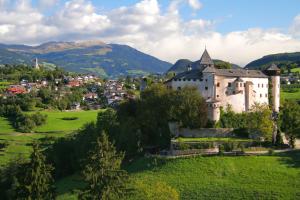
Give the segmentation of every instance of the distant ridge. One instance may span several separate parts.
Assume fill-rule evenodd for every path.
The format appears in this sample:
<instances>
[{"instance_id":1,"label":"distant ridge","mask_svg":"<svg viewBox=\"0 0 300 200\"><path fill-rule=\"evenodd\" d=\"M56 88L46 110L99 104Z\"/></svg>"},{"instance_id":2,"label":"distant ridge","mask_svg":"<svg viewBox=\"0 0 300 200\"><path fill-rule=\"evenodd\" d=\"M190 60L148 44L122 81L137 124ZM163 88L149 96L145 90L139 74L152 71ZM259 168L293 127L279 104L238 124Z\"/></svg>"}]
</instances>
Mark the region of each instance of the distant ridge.
<instances>
[{"instance_id":1,"label":"distant ridge","mask_svg":"<svg viewBox=\"0 0 300 200\"><path fill-rule=\"evenodd\" d=\"M283 64L284 65L292 63L298 63L296 64L300 65L300 52L295 52L293 53L283 53L267 55L259 59L253 61L246 65L245 68L252 69L264 69L273 63L278 65L280 68Z\"/></svg>"},{"instance_id":2,"label":"distant ridge","mask_svg":"<svg viewBox=\"0 0 300 200\"><path fill-rule=\"evenodd\" d=\"M70 71L86 73L91 73L99 75L103 77L114 77L130 75L136 76L137 75L143 75L151 73L163 73L169 69L172 64L158 59L150 55L144 53L126 45L112 44L107 44L101 41L86 41L82 42L48 42L37 46L17 45L12 45L0 44L0 64L32 64L32 60L37 57L41 63L44 63L58 66Z\"/></svg>"}]
</instances>

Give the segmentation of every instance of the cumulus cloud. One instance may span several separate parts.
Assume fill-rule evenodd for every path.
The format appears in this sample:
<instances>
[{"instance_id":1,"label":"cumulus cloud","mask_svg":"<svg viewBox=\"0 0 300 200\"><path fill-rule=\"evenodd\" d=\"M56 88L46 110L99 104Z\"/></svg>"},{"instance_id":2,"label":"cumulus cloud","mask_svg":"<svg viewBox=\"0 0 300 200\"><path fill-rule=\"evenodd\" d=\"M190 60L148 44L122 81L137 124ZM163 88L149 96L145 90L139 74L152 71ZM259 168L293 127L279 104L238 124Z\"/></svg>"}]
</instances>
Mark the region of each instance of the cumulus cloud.
<instances>
[{"instance_id":1,"label":"cumulus cloud","mask_svg":"<svg viewBox=\"0 0 300 200\"><path fill-rule=\"evenodd\" d=\"M274 53L296 51L300 49L300 40L295 37L300 31L300 16L296 17L291 28L290 34L282 33L275 29L265 30L257 28L245 30L235 31L225 34L218 33L215 28L217 24L214 20L205 20L200 18L196 18L191 20L184 20L180 14L179 9L180 4L185 3L194 9L201 9L201 2L193 0L175 0L171 1L168 10L163 12L157 0L143 0L131 6L121 7L105 12L99 12L91 2L86 0L70 0L63 4L62 8L54 12L51 16L47 16L41 11L31 5L29 0L19 0L15 7L9 9L5 7L0 13L0 42L12 43L36 44L53 40L84 40L99 39L109 43L118 43L127 44L145 52L171 62L175 62L177 59L184 58L195 60L200 58L205 45L206 45L212 57L226 60L243 65L252 60L267 54ZM0 0L0 5L5 5L4 0ZM51 4L58 1L52 0Z\"/></svg>"}]
</instances>

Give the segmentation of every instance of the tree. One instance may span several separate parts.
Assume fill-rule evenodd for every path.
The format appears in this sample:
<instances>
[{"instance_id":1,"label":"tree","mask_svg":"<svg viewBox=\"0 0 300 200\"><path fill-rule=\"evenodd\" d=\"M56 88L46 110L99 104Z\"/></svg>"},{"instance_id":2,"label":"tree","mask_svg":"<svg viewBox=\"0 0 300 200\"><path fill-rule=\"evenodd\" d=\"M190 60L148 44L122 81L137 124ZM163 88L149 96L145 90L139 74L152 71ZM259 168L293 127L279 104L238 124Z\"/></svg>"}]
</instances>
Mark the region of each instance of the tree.
<instances>
[{"instance_id":1,"label":"tree","mask_svg":"<svg viewBox=\"0 0 300 200\"><path fill-rule=\"evenodd\" d=\"M173 99L174 103L172 105L172 112L173 118L177 121L181 122L184 127L195 128L202 128L206 126L207 122L207 107L205 101L201 96L197 90L197 88L191 87L187 87L182 90L177 91L174 98Z\"/></svg>"},{"instance_id":2,"label":"tree","mask_svg":"<svg viewBox=\"0 0 300 200\"><path fill-rule=\"evenodd\" d=\"M215 67L219 69L231 69L232 67L232 66L229 62L221 61L215 61Z\"/></svg>"},{"instance_id":3,"label":"tree","mask_svg":"<svg viewBox=\"0 0 300 200\"><path fill-rule=\"evenodd\" d=\"M48 199L55 199L54 181L51 174L53 170L52 166L46 163L46 159L42 152L42 151L38 143L33 143L33 151L30 157L30 163L28 163L25 169L25 175L17 178L16 188L16 192L15 194L17 199L25 199L29 200L33 199L37 200Z\"/></svg>"},{"instance_id":4,"label":"tree","mask_svg":"<svg viewBox=\"0 0 300 200\"><path fill-rule=\"evenodd\" d=\"M292 101L286 101L283 105L280 115L280 122L281 130L285 132L288 136L289 138L289 142L292 147L294 147L294 145L296 137L300 137L300 107L296 102Z\"/></svg>"},{"instance_id":5,"label":"tree","mask_svg":"<svg viewBox=\"0 0 300 200\"><path fill-rule=\"evenodd\" d=\"M268 107L269 106L256 104L251 108L251 112L249 112L247 119L248 124L248 128L259 131L267 141L272 141L273 122L271 118L272 112Z\"/></svg>"},{"instance_id":6,"label":"tree","mask_svg":"<svg viewBox=\"0 0 300 200\"><path fill-rule=\"evenodd\" d=\"M94 149L90 152L88 156L87 163L83 171L83 175L85 180L88 184L84 191L80 192L79 199L111 200L120 199L125 193L125 181L127 178L127 174L125 170L121 170L121 164L124 157L124 153L117 153L117 152L114 146L109 140L107 135L103 132L99 138L97 138L96 145Z\"/></svg>"}]
</instances>

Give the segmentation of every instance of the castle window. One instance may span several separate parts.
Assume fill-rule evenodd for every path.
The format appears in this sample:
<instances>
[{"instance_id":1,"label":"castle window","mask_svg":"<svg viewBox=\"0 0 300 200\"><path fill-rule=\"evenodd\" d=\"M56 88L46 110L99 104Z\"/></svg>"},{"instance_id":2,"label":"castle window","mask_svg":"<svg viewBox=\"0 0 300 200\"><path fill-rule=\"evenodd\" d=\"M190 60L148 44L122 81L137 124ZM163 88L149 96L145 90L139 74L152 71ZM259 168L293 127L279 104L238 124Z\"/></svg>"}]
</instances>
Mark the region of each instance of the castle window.
<instances>
[{"instance_id":1,"label":"castle window","mask_svg":"<svg viewBox=\"0 0 300 200\"><path fill-rule=\"evenodd\" d=\"M181 87L178 87L177 90L181 90Z\"/></svg>"},{"instance_id":2,"label":"castle window","mask_svg":"<svg viewBox=\"0 0 300 200\"><path fill-rule=\"evenodd\" d=\"M191 79L188 79L189 82Z\"/></svg>"},{"instance_id":3,"label":"castle window","mask_svg":"<svg viewBox=\"0 0 300 200\"><path fill-rule=\"evenodd\" d=\"M262 94L260 94L260 97L262 97Z\"/></svg>"},{"instance_id":4,"label":"castle window","mask_svg":"<svg viewBox=\"0 0 300 200\"><path fill-rule=\"evenodd\" d=\"M197 81L197 79L193 79L193 81Z\"/></svg>"},{"instance_id":5,"label":"castle window","mask_svg":"<svg viewBox=\"0 0 300 200\"><path fill-rule=\"evenodd\" d=\"M228 87L231 87L231 83L228 83Z\"/></svg>"},{"instance_id":6,"label":"castle window","mask_svg":"<svg viewBox=\"0 0 300 200\"><path fill-rule=\"evenodd\" d=\"M174 81L177 81L177 79L174 79Z\"/></svg>"},{"instance_id":7,"label":"castle window","mask_svg":"<svg viewBox=\"0 0 300 200\"><path fill-rule=\"evenodd\" d=\"M183 81L186 81L186 79L183 79Z\"/></svg>"},{"instance_id":8,"label":"castle window","mask_svg":"<svg viewBox=\"0 0 300 200\"><path fill-rule=\"evenodd\" d=\"M243 83L240 83L240 87L243 87Z\"/></svg>"},{"instance_id":9,"label":"castle window","mask_svg":"<svg viewBox=\"0 0 300 200\"><path fill-rule=\"evenodd\" d=\"M238 87L238 85L240 84L236 83L236 87Z\"/></svg>"},{"instance_id":10,"label":"castle window","mask_svg":"<svg viewBox=\"0 0 300 200\"><path fill-rule=\"evenodd\" d=\"M206 83L208 80L209 79L205 79Z\"/></svg>"},{"instance_id":11,"label":"castle window","mask_svg":"<svg viewBox=\"0 0 300 200\"><path fill-rule=\"evenodd\" d=\"M262 89L264 87L263 83L262 85Z\"/></svg>"},{"instance_id":12,"label":"castle window","mask_svg":"<svg viewBox=\"0 0 300 200\"><path fill-rule=\"evenodd\" d=\"M219 95L217 95L217 98L219 98Z\"/></svg>"},{"instance_id":13,"label":"castle window","mask_svg":"<svg viewBox=\"0 0 300 200\"><path fill-rule=\"evenodd\" d=\"M258 88L260 88L260 84L258 84Z\"/></svg>"},{"instance_id":14,"label":"castle window","mask_svg":"<svg viewBox=\"0 0 300 200\"><path fill-rule=\"evenodd\" d=\"M233 91L232 94L235 94L235 91Z\"/></svg>"},{"instance_id":15,"label":"castle window","mask_svg":"<svg viewBox=\"0 0 300 200\"><path fill-rule=\"evenodd\" d=\"M208 87L205 87L205 90L208 90Z\"/></svg>"},{"instance_id":16,"label":"castle window","mask_svg":"<svg viewBox=\"0 0 300 200\"><path fill-rule=\"evenodd\" d=\"M181 81L181 79L177 79L180 81Z\"/></svg>"},{"instance_id":17,"label":"castle window","mask_svg":"<svg viewBox=\"0 0 300 200\"><path fill-rule=\"evenodd\" d=\"M217 86L218 87L220 87L220 83L218 81Z\"/></svg>"},{"instance_id":18,"label":"castle window","mask_svg":"<svg viewBox=\"0 0 300 200\"><path fill-rule=\"evenodd\" d=\"M246 87L246 83L244 83L244 87Z\"/></svg>"},{"instance_id":19,"label":"castle window","mask_svg":"<svg viewBox=\"0 0 300 200\"><path fill-rule=\"evenodd\" d=\"M268 97L268 94L265 94L265 97Z\"/></svg>"},{"instance_id":20,"label":"castle window","mask_svg":"<svg viewBox=\"0 0 300 200\"><path fill-rule=\"evenodd\" d=\"M203 80L204 79L200 79L201 83Z\"/></svg>"}]
</instances>

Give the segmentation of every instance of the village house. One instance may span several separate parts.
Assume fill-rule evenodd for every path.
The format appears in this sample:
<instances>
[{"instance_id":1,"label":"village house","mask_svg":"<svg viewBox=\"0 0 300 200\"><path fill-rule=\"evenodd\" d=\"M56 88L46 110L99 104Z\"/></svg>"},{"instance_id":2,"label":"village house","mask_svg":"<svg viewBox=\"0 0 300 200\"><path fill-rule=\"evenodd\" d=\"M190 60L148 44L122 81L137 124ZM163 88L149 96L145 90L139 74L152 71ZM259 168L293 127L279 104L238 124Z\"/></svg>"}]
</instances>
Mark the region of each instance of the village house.
<instances>
[{"instance_id":1,"label":"village house","mask_svg":"<svg viewBox=\"0 0 300 200\"><path fill-rule=\"evenodd\" d=\"M165 83L170 88L177 90L179 90L187 86L192 86L197 88L201 95L206 101L208 108L208 118L213 121L218 121L220 117L220 107L226 108L230 104L233 110L233 111L238 113L250 111L255 103L269 105L269 86L272 85L272 102L274 112L279 112L280 100L280 70L277 66L273 64L266 71L243 69L219 69L214 66L214 64L207 51L205 50L199 62L193 68L189 67L188 70L177 75Z\"/></svg>"}]
</instances>

